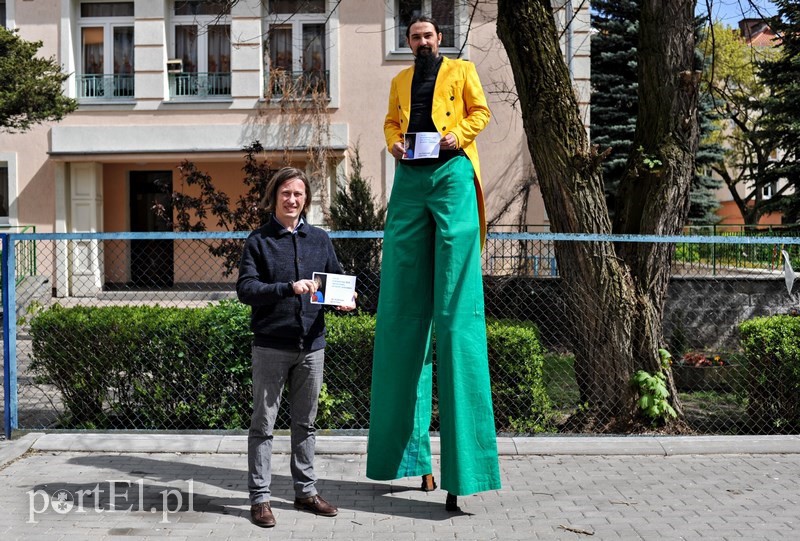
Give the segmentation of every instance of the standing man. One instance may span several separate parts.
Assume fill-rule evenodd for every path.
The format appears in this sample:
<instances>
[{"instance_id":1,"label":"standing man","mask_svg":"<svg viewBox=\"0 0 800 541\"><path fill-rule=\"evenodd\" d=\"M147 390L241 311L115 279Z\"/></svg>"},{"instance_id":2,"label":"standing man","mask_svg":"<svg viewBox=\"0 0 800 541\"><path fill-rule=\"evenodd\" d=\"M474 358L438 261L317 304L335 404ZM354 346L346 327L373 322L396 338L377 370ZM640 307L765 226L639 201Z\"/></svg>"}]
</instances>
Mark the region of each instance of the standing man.
<instances>
[{"instance_id":1,"label":"standing man","mask_svg":"<svg viewBox=\"0 0 800 541\"><path fill-rule=\"evenodd\" d=\"M398 161L385 229L381 281L374 352L370 427L368 443L367 476L378 481L423 475L423 490L433 490L429 429L432 409L432 328L436 336L437 381L441 442L441 484L448 492L446 509L457 512L457 496L501 488L488 365L480 252L485 232L483 203L478 156L474 140L490 119L490 112L473 63L445 58L438 53L442 35L434 19L420 16L410 22L406 36L416 62L393 78L384 129L387 147ZM403 159L404 133L437 132L441 136L439 157L414 160Z\"/></svg>"},{"instance_id":2,"label":"standing man","mask_svg":"<svg viewBox=\"0 0 800 541\"><path fill-rule=\"evenodd\" d=\"M267 223L249 236L244 247L237 283L237 294L240 301L252 307L251 326L254 336L252 367L254 406L248 437L248 484L253 524L270 528L277 523L270 507L271 458L274 426L284 385L289 384L288 397L291 410L291 453L290 466L295 495L294 507L326 517L335 516L339 511L318 494L313 463L315 450L315 421L323 378L325 336L325 323L322 305L310 303L310 296L316 292L317 284L312 278L312 272L342 273L330 239L324 231L305 222L304 216L310 206L311 192L308 180L301 170L286 167L277 172L268 183L262 205L271 215ZM356 305L336 309L352 310Z\"/></svg>"}]
</instances>

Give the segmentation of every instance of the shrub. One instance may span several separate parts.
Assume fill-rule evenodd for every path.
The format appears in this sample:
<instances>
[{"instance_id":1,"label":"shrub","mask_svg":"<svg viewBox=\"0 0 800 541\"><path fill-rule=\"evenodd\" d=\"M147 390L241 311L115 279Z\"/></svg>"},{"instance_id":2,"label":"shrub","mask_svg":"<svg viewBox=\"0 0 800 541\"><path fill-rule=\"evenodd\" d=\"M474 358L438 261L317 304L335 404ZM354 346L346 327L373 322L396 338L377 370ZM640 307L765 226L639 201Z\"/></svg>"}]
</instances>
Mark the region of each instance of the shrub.
<instances>
[{"instance_id":1,"label":"shrub","mask_svg":"<svg viewBox=\"0 0 800 541\"><path fill-rule=\"evenodd\" d=\"M338 401L336 408L329 416L319 419L318 425L323 428L367 428L369 423L369 413L373 344L375 328L375 317L361 312L343 315L328 314L326 321L327 333L325 377L331 401ZM323 411L324 402L320 400L320 411Z\"/></svg>"},{"instance_id":2,"label":"shrub","mask_svg":"<svg viewBox=\"0 0 800 541\"><path fill-rule=\"evenodd\" d=\"M248 309L238 303L226 301L204 309L180 309L155 306L85 307L64 308L56 305L35 317L31 325L33 357L31 366L39 381L55 385L62 393L67 414L64 422L70 427L99 428L175 429L209 428L226 429L245 426L249 415L250 390Z\"/></svg>"},{"instance_id":3,"label":"shrub","mask_svg":"<svg viewBox=\"0 0 800 541\"><path fill-rule=\"evenodd\" d=\"M741 340L748 377L748 412L751 417L751 426L769 426L774 433L796 433L800 427L800 318L789 316L773 316L750 319L740 325Z\"/></svg>"},{"instance_id":4,"label":"shrub","mask_svg":"<svg viewBox=\"0 0 800 541\"><path fill-rule=\"evenodd\" d=\"M532 323L509 320L488 320L487 325L487 341L496 427L499 432L536 433L553 429L551 404L546 392L543 380L543 368L544 356L537 329ZM332 428L362 428L368 426L375 317L364 314L354 315L328 316L328 347L326 353L326 371L327 393L330 400L338 400L340 419L331 418ZM432 428L438 427L435 381ZM321 399L320 412L324 408Z\"/></svg>"},{"instance_id":5,"label":"shrub","mask_svg":"<svg viewBox=\"0 0 800 541\"><path fill-rule=\"evenodd\" d=\"M32 368L39 382L53 384L61 392L65 407L64 426L80 428L171 429L239 429L248 427L252 401L250 359L249 308L235 301L225 301L203 308L190 309L140 306L64 308L56 305L34 317L31 326L33 346ZM551 407L542 380L543 355L535 325L505 320L488 322L487 329L493 397L498 431L537 432L549 429ZM368 423L375 317L367 314L326 315L328 329L324 388L321 392L317 425L323 429L367 428ZM275 429L289 428L288 408L282 408Z\"/></svg>"},{"instance_id":6,"label":"shrub","mask_svg":"<svg viewBox=\"0 0 800 541\"><path fill-rule=\"evenodd\" d=\"M544 360L544 349L541 345L538 328L532 323L513 320L488 320L487 325L487 340L496 425L499 431L507 431L519 433L535 433L554 430L552 405L546 391L543 372Z\"/></svg>"}]
</instances>

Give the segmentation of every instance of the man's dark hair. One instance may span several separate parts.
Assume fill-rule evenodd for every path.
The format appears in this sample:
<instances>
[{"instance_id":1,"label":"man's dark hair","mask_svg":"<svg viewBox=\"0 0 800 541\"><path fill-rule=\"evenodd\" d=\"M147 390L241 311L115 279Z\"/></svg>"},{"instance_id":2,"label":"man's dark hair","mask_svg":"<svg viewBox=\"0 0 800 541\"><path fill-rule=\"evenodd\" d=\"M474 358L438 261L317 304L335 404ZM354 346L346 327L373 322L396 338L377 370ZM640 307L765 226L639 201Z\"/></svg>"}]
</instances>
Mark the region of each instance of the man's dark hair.
<instances>
[{"instance_id":1,"label":"man's dark hair","mask_svg":"<svg viewBox=\"0 0 800 541\"><path fill-rule=\"evenodd\" d=\"M305 187L306 196L303 209L303 214L307 213L311 205L312 196L310 184L304 172L296 168L290 167L284 167L278 171L272 176L267 185L264 196L261 202L261 207L270 213L274 213L276 207L278 190L285 182L296 179L300 179L304 183Z\"/></svg>"},{"instance_id":2,"label":"man's dark hair","mask_svg":"<svg viewBox=\"0 0 800 541\"><path fill-rule=\"evenodd\" d=\"M438 24L434 18L427 16L415 16L409 21L406 31L406 36L408 41L410 38L410 29L412 25L421 22L425 23L429 23L433 25L437 35L441 33Z\"/></svg>"}]
</instances>

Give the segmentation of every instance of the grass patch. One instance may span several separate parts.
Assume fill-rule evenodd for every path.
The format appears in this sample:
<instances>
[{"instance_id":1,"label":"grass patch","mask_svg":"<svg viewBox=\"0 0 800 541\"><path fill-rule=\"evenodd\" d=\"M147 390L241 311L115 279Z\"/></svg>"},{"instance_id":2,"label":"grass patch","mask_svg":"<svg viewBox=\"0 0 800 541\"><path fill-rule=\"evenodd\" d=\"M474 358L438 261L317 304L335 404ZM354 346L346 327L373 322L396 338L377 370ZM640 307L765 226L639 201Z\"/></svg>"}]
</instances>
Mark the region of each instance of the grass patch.
<instances>
[{"instance_id":1,"label":"grass patch","mask_svg":"<svg viewBox=\"0 0 800 541\"><path fill-rule=\"evenodd\" d=\"M543 373L544 384L550 399L555 409L560 410L566 409L571 410L579 405L579 390L576 381L574 366L574 356L570 354L562 354L549 352L544 355Z\"/></svg>"}]
</instances>

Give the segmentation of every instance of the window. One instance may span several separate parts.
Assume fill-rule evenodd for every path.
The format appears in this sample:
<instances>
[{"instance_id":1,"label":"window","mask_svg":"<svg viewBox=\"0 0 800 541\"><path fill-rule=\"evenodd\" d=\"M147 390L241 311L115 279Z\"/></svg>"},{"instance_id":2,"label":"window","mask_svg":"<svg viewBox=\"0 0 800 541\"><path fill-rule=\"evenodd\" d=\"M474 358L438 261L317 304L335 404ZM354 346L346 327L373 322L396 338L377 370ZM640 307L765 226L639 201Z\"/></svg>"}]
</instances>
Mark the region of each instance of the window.
<instances>
[{"instance_id":1,"label":"window","mask_svg":"<svg viewBox=\"0 0 800 541\"><path fill-rule=\"evenodd\" d=\"M197 97L230 96L231 74L230 8L230 3L209 1L186 1L176 0L174 6L173 31L173 44L174 58L182 60L182 73L170 74L170 92L172 97Z\"/></svg>"},{"instance_id":2,"label":"window","mask_svg":"<svg viewBox=\"0 0 800 541\"><path fill-rule=\"evenodd\" d=\"M762 199L765 200L770 199L774 196L775 188L776 187L774 183L770 182L762 186Z\"/></svg>"},{"instance_id":3,"label":"window","mask_svg":"<svg viewBox=\"0 0 800 541\"><path fill-rule=\"evenodd\" d=\"M394 0L394 9L387 17L387 22L394 30L391 34L392 40L389 44L388 50L394 53L410 53L406 37L408 25L412 18L419 16L428 16L434 18L437 22L442 35L440 50L444 53L458 53L463 46L466 33L466 22L464 18L467 12L464 0Z\"/></svg>"},{"instance_id":4,"label":"window","mask_svg":"<svg viewBox=\"0 0 800 541\"><path fill-rule=\"evenodd\" d=\"M17 225L16 212L16 206L15 202L17 191L17 155L13 152L4 152L0 151L0 224L7 225Z\"/></svg>"},{"instance_id":5,"label":"window","mask_svg":"<svg viewBox=\"0 0 800 541\"><path fill-rule=\"evenodd\" d=\"M265 68L265 73L269 75L265 86L268 97L277 98L286 96L297 98L316 96L330 97L331 82L329 61L328 18L326 0L270 0L268 4L266 49L268 50L268 64Z\"/></svg>"},{"instance_id":6,"label":"window","mask_svg":"<svg viewBox=\"0 0 800 541\"><path fill-rule=\"evenodd\" d=\"M0 1L0 26L1 26L5 27L7 24L6 1Z\"/></svg>"},{"instance_id":7,"label":"window","mask_svg":"<svg viewBox=\"0 0 800 541\"><path fill-rule=\"evenodd\" d=\"M134 2L82 2L80 6L79 33L80 33L79 98L84 99L103 98L107 99L130 98L134 97Z\"/></svg>"},{"instance_id":8,"label":"window","mask_svg":"<svg viewBox=\"0 0 800 541\"><path fill-rule=\"evenodd\" d=\"M7 164L3 162L0 162L0 223L7 223L9 215L9 168Z\"/></svg>"}]
</instances>

